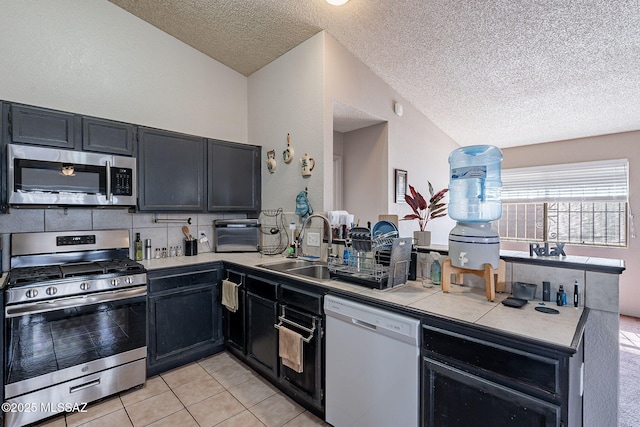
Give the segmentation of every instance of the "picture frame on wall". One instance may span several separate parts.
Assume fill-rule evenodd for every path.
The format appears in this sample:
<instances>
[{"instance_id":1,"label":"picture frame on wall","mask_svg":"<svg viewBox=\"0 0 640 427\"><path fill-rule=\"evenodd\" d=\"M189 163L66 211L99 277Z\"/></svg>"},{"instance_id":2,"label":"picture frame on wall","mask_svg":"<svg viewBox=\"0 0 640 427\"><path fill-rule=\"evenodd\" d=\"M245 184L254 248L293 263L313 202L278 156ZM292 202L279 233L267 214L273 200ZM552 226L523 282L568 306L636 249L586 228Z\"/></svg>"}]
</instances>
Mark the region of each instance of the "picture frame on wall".
<instances>
[{"instance_id":1,"label":"picture frame on wall","mask_svg":"<svg viewBox=\"0 0 640 427\"><path fill-rule=\"evenodd\" d=\"M405 195L407 192L408 186L407 188L408 183L407 170L395 169L395 199L396 203L405 203Z\"/></svg>"}]
</instances>

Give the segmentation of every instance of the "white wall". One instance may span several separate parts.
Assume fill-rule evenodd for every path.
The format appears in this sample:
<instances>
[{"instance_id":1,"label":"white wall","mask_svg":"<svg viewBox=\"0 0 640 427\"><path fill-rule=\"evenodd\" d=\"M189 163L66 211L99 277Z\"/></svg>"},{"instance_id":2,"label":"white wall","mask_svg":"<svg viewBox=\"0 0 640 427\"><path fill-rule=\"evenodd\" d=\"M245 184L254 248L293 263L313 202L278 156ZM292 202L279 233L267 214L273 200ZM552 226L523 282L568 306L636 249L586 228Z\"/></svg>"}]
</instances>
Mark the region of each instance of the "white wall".
<instances>
[{"instance_id":1,"label":"white wall","mask_svg":"<svg viewBox=\"0 0 640 427\"><path fill-rule=\"evenodd\" d=\"M630 208L632 213L640 214L640 131L615 134L503 149L503 168L510 168L586 161L625 158L629 158L629 172ZM569 255L577 255L619 259L625 260L626 269L620 277L620 312L627 315L640 317L640 289L635 280L640 274L640 242L638 238L629 237L629 248L620 249L577 246L567 246L564 251ZM527 243L513 243L501 242L502 249L528 250ZM635 223L636 233L640 233L640 224L636 216Z\"/></svg>"},{"instance_id":2,"label":"white wall","mask_svg":"<svg viewBox=\"0 0 640 427\"><path fill-rule=\"evenodd\" d=\"M378 214L383 214L387 212L387 196L389 190L387 176L388 152L388 125L384 123L344 133L343 148L344 201L343 208L353 215L360 226L366 226L368 220L372 225L377 222Z\"/></svg>"},{"instance_id":3,"label":"white wall","mask_svg":"<svg viewBox=\"0 0 640 427\"><path fill-rule=\"evenodd\" d=\"M380 212L372 212L376 220L378 213L397 214L401 217L411 212L407 204L396 204L394 196L394 168L407 170L409 183L413 185L424 194L428 194L427 182L429 179L437 190L448 186L449 165L448 156L451 151L459 147L455 142L405 100L329 35L324 32L325 44L325 102L324 106L325 146L332 147L332 115L333 101L337 101L386 121L388 138L386 163L378 173L387 180L383 188L386 195ZM449 231L456 224L447 217L429 223L428 229L432 231L432 242L438 244L447 244ZM399 227L401 236L412 236L412 231L418 229L417 221L401 221ZM400 117L393 112L393 106L396 101L404 106L404 114ZM374 192L380 189L371 187L359 189L363 192ZM327 187L331 188L333 184L327 183Z\"/></svg>"},{"instance_id":4,"label":"white wall","mask_svg":"<svg viewBox=\"0 0 640 427\"><path fill-rule=\"evenodd\" d=\"M57 109L197 135L247 143L247 83L245 77L150 25L106 0L69 0L25 1L0 0L0 99Z\"/></svg>"},{"instance_id":5,"label":"white wall","mask_svg":"<svg viewBox=\"0 0 640 427\"><path fill-rule=\"evenodd\" d=\"M323 156L323 121L322 100L323 86L322 75L323 71L322 38L320 34L309 39L266 66L252 74L248 79L249 95L249 143L263 146L263 159L266 163L266 153L273 148L276 152L277 168L274 174L269 173L266 167L262 167L262 209L273 209L282 208L286 212L294 212L296 194L308 187L308 198L315 212L323 212L324 208L324 167L325 161L332 166L332 156L325 160ZM311 177L303 178L299 159L306 153L317 161ZM291 146L296 153L292 163L285 164L281 153L287 146L286 136L289 132L291 139Z\"/></svg>"}]
</instances>

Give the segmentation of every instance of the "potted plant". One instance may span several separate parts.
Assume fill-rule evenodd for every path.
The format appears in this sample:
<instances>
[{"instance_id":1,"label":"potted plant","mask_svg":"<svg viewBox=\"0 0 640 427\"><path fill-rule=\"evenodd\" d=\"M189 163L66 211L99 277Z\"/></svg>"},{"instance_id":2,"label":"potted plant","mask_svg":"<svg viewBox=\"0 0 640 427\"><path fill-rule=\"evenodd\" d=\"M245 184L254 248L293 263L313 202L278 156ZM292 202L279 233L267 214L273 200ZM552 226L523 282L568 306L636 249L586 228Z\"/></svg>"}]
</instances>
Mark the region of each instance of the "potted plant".
<instances>
[{"instance_id":1,"label":"potted plant","mask_svg":"<svg viewBox=\"0 0 640 427\"><path fill-rule=\"evenodd\" d=\"M430 232L425 230L429 220L435 219L446 215L446 204L442 201L448 190L446 187L435 194L432 184L428 181L428 187L430 198L428 202L413 186L409 185L410 194L405 194L405 201L412 209L414 213L405 215L402 219L405 220L417 219L419 224L420 231L414 231L414 239L417 245L426 246L430 245Z\"/></svg>"}]
</instances>

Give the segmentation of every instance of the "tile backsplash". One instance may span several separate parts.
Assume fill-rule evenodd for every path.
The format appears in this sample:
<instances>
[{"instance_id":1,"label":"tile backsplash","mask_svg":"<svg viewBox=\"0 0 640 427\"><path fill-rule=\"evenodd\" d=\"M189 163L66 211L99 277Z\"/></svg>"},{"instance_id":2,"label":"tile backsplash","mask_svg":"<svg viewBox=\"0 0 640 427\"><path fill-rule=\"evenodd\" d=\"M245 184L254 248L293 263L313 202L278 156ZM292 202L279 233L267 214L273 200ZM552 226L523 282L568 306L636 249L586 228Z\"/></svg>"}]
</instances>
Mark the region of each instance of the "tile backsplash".
<instances>
[{"instance_id":1,"label":"tile backsplash","mask_svg":"<svg viewBox=\"0 0 640 427\"><path fill-rule=\"evenodd\" d=\"M213 221L216 219L245 218L245 214L209 214L181 213L171 214L131 213L126 209L113 209L57 208L53 209L11 209L8 214L0 214L0 233L2 252L2 271L8 271L10 267L10 237L11 233L54 231L75 231L117 229L130 229L132 252L135 233L140 233L142 239L152 239L152 253L156 247L168 248L172 246L183 245L184 236L182 232L182 226L188 226L192 235L197 238L199 231L204 231L209 241L209 245L205 243L199 244L199 252L209 252L213 250ZM191 218L191 224L187 223L187 218ZM168 218L171 222L162 222Z\"/></svg>"}]
</instances>

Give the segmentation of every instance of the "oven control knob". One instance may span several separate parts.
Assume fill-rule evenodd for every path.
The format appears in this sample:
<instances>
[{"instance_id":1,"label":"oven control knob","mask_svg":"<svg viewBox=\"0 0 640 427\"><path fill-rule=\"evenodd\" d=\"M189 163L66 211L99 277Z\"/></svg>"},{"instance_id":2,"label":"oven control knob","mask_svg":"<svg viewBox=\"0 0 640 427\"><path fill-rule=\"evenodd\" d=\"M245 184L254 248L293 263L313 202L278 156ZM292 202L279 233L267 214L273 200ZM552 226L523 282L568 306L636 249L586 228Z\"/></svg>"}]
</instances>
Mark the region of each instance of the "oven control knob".
<instances>
[{"instance_id":1,"label":"oven control knob","mask_svg":"<svg viewBox=\"0 0 640 427\"><path fill-rule=\"evenodd\" d=\"M119 286L120 284L120 280L117 278L115 278L111 280L111 285L115 287Z\"/></svg>"},{"instance_id":2,"label":"oven control knob","mask_svg":"<svg viewBox=\"0 0 640 427\"><path fill-rule=\"evenodd\" d=\"M52 286L48 287L45 291L47 295L52 296L56 294L57 294L58 291L56 287Z\"/></svg>"},{"instance_id":3,"label":"oven control knob","mask_svg":"<svg viewBox=\"0 0 640 427\"><path fill-rule=\"evenodd\" d=\"M86 291L90 289L91 285L89 282L84 282L80 283L80 288L82 291Z\"/></svg>"},{"instance_id":4,"label":"oven control knob","mask_svg":"<svg viewBox=\"0 0 640 427\"><path fill-rule=\"evenodd\" d=\"M38 291L35 289L28 289L25 294L27 298L34 298L38 295Z\"/></svg>"},{"instance_id":5,"label":"oven control knob","mask_svg":"<svg viewBox=\"0 0 640 427\"><path fill-rule=\"evenodd\" d=\"M124 278L124 282L127 284L133 284L134 282L134 278L132 276L128 276Z\"/></svg>"}]
</instances>

